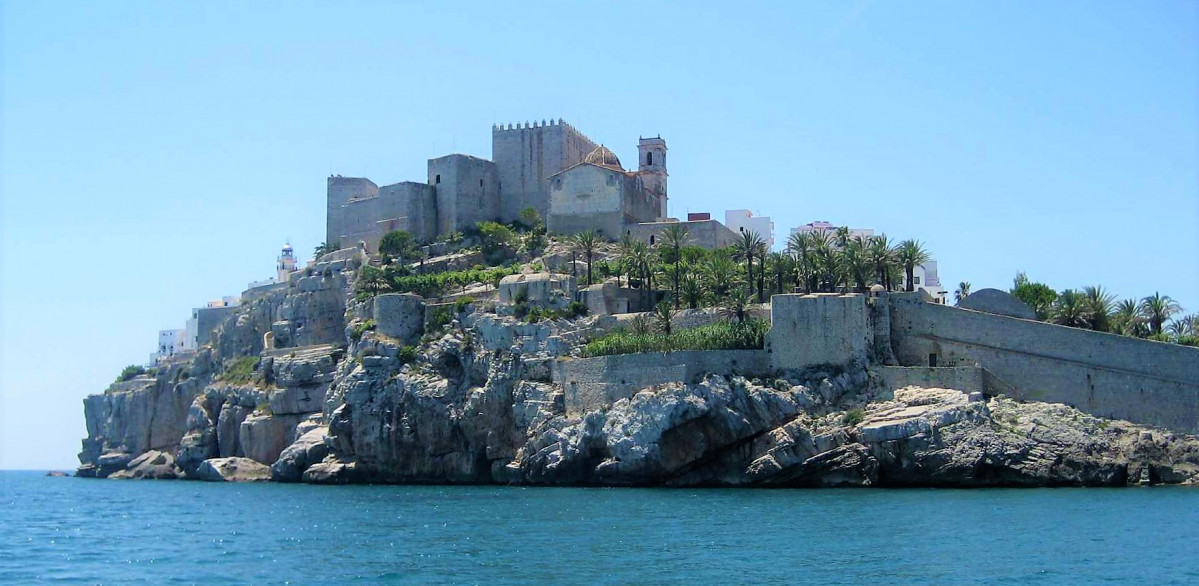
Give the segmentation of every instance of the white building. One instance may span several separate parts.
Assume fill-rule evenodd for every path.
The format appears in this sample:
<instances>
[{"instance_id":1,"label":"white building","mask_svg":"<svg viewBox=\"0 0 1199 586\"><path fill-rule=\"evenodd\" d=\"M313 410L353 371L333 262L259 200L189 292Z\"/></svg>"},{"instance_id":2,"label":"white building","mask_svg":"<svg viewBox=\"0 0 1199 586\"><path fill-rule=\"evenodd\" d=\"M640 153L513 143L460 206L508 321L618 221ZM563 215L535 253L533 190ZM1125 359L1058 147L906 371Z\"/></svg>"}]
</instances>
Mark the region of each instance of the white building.
<instances>
[{"instance_id":1,"label":"white building","mask_svg":"<svg viewBox=\"0 0 1199 586\"><path fill-rule=\"evenodd\" d=\"M769 216L755 216L749 209L741 209L737 210L726 210L725 215L725 226L739 234L745 232L756 232L765 242L768 251L774 251L774 224Z\"/></svg>"},{"instance_id":2,"label":"white building","mask_svg":"<svg viewBox=\"0 0 1199 586\"><path fill-rule=\"evenodd\" d=\"M913 284L915 289L922 290L929 294L937 304L946 304L947 291L942 288L937 271L937 263L934 259L922 265L917 265L913 270ZM901 289L907 291L906 271L903 272Z\"/></svg>"},{"instance_id":3,"label":"white building","mask_svg":"<svg viewBox=\"0 0 1199 586\"><path fill-rule=\"evenodd\" d=\"M829 232L830 236L834 236L836 232L841 226L837 226L825 221L814 221L799 227L791 228L790 234L818 232ZM850 228L849 235L850 239L859 237L868 238L874 235L874 229Z\"/></svg>"}]
</instances>

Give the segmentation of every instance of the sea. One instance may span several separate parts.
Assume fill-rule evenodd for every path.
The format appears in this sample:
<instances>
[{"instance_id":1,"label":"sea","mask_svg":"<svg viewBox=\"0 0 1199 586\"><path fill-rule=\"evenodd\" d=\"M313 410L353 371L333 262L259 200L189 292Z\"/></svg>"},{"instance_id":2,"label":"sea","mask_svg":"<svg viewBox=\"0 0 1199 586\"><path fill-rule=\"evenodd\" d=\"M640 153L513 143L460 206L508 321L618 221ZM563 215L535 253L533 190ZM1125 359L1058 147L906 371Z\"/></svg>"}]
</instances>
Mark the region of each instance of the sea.
<instances>
[{"instance_id":1,"label":"sea","mask_svg":"<svg viewBox=\"0 0 1199 586\"><path fill-rule=\"evenodd\" d=\"M1199 487L1008 489L692 489L548 488L493 486L326 486L52 478L42 472L0 472L0 584L373 584L1050 584L1083 583L1199 584Z\"/></svg>"}]
</instances>

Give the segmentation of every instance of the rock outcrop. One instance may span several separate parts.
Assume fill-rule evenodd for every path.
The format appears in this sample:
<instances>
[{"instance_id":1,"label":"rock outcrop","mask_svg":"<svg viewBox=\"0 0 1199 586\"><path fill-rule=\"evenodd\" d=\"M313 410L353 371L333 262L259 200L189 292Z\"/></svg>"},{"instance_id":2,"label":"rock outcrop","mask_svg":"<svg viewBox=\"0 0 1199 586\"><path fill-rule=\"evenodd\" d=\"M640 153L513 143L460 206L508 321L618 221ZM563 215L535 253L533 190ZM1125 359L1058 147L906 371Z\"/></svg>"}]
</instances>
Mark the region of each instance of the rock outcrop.
<instances>
[{"instance_id":1,"label":"rock outcrop","mask_svg":"<svg viewBox=\"0 0 1199 586\"><path fill-rule=\"evenodd\" d=\"M193 356L162 365L153 375L125 381L84 400L88 434L80 458L79 476L336 483L486 483L556 485L815 487L830 486L1115 486L1144 483L1199 483L1199 439L1123 422L1097 418L1059 404L1027 403L944 388L890 388L859 365L762 379L713 374L640 389L596 407L574 405L568 414L564 389L553 382L555 360L579 355L582 344L622 321L612 316L523 322L509 306L495 311L488 302L438 305L453 313L452 321L437 331L426 331L422 301L414 296L387 296L382 303L356 300L347 290L353 266L341 261L321 263L285 288L254 297L219 329L212 344ZM678 319L711 320L710 312L689 312Z\"/></svg>"},{"instance_id":2,"label":"rock outcrop","mask_svg":"<svg viewBox=\"0 0 1199 586\"><path fill-rule=\"evenodd\" d=\"M227 482L270 481L271 475L269 467L248 458L230 457L228 458L214 458L203 461L193 475L196 479L208 481Z\"/></svg>"}]
</instances>

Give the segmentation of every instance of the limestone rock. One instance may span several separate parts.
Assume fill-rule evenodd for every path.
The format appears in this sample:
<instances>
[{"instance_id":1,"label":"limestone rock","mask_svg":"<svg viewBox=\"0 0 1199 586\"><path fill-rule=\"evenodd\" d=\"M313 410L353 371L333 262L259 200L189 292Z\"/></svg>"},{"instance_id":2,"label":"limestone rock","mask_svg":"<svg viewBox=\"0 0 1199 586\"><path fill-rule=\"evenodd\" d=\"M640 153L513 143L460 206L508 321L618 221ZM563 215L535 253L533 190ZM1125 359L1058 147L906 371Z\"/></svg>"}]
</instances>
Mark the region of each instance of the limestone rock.
<instances>
[{"instance_id":1,"label":"limestone rock","mask_svg":"<svg viewBox=\"0 0 1199 586\"><path fill-rule=\"evenodd\" d=\"M328 431L327 426L320 426L304 434L284 450L277 461L270 466L272 479L276 481L287 482L299 482L307 469L314 464L322 461L330 452L325 441Z\"/></svg>"},{"instance_id":2,"label":"limestone rock","mask_svg":"<svg viewBox=\"0 0 1199 586\"><path fill-rule=\"evenodd\" d=\"M240 482L251 481L266 481L271 479L270 468L258 462L247 458L231 457L227 458L216 458L205 460L198 468L193 477L200 480L211 481Z\"/></svg>"},{"instance_id":3,"label":"limestone rock","mask_svg":"<svg viewBox=\"0 0 1199 586\"><path fill-rule=\"evenodd\" d=\"M152 479L174 479L183 475L176 465L174 456L169 453L151 450L130 461L123 470L118 471L108 476L109 478Z\"/></svg>"}]
</instances>

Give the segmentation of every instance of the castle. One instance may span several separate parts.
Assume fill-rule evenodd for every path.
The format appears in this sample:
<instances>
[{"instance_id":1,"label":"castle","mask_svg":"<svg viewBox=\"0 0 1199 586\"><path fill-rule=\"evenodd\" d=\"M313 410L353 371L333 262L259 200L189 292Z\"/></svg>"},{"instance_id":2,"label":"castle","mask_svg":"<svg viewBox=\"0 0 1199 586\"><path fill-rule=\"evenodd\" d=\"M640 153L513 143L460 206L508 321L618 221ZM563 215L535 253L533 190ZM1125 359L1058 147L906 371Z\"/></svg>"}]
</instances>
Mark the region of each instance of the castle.
<instances>
[{"instance_id":1,"label":"castle","mask_svg":"<svg viewBox=\"0 0 1199 586\"><path fill-rule=\"evenodd\" d=\"M382 236L392 230L407 230L420 242L473 228L477 222L491 220L507 223L519 220L521 211L529 207L537 211L551 233L570 234L592 229L613 240L639 224L659 222L667 218L667 144L661 137L641 138L638 143L639 159L636 171L625 170L612 150L597 144L574 127L561 120L492 126L492 160L461 154L452 154L428 160L426 182L407 181L380 187L368 179L335 175L328 178L326 242L352 246L361 240L373 251Z\"/></svg>"}]
</instances>

